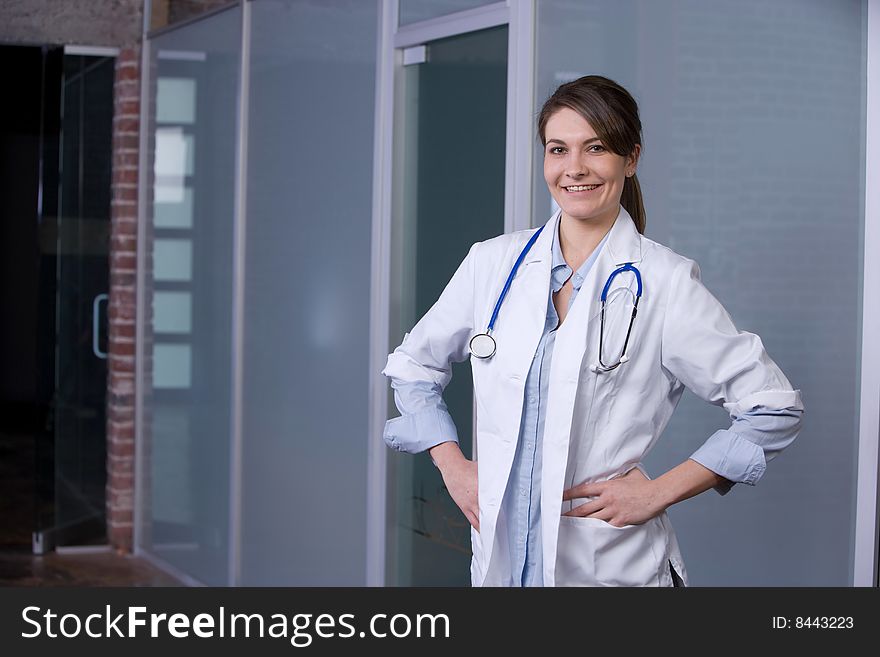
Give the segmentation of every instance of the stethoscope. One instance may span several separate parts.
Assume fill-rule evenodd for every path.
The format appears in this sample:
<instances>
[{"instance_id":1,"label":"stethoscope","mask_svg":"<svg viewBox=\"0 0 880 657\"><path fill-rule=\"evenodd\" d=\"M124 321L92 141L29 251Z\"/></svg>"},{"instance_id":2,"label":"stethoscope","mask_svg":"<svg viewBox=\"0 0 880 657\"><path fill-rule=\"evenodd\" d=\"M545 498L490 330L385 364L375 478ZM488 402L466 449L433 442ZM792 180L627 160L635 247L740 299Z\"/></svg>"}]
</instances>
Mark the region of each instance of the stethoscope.
<instances>
[{"instance_id":1,"label":"stethoscope","mask_svg":"<svg viewBox=\"0 0 880 657\"><path fill-rule=\"evenodd\" d=\"M642 284L640 272L632 263L624 263L612 272L605 283L600 299L601 303L601 311L599 345L599 362L589 368L594 372L609 372L630 359L626 353L642 290ZM617 362L606 366L602 358L606 306L607 296L612 283L616 276L629 270L635 274L637 282L637 290L631 315L621 355ZM470 352L476 358L487 359L493 356L497 348L497 344L492 334L500 308L521 263L543 230L543 225L530 239L521 252L508 276L503 288L496 303L486 331L473 336L469 343Z\"/></svg>"}]
</instances>

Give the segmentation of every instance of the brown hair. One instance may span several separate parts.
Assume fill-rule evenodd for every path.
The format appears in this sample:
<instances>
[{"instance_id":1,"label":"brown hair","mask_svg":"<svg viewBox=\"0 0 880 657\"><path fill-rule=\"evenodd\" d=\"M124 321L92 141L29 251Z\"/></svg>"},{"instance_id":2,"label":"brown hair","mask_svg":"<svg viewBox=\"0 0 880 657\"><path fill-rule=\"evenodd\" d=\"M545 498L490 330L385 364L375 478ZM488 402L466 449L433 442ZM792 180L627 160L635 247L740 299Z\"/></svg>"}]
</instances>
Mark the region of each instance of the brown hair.
<instances>
[{"instance_id":1,"label":"brown hair","mask_svg":"<svg viewBox=\"0 0 880 657\"><path fill-rule=\"evenodd\" d=\"M589 75L561 85L545 102L538 117L538 136L542 144L546 146L545 131L548 120L554 113L563 108L569 108L581 115L590 125L605 146L613 152L624 157L631 155L636 145L642 143L640 122L637 103L629 92L613 80L597 75ZM639 183L635 174L625 179L620 203L631 216L639 233L644 233L646 220L644 206Z\"/></svg>"}]
</instances>

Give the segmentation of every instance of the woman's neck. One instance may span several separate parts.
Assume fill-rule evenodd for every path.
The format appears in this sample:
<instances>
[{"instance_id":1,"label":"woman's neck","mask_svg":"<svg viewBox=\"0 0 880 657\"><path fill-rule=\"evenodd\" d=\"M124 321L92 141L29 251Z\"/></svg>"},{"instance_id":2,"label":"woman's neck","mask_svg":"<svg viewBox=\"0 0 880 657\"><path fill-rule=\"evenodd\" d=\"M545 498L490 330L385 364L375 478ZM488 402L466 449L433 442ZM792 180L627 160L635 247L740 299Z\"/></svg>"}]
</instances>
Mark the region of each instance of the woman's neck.
<instances>
[{"instance_id":1,"label":"woman's neck","mask_svg":"<svg viewBox=\"0 0 880 657\"><path fill-rule=\"evenodd\" d=\"M592 253L614 224L616 216L608 220L597 222L573 219L562 212L559 228L560 247L565 260L573 270L577 270Z\"/></svg>"}]
</instances>

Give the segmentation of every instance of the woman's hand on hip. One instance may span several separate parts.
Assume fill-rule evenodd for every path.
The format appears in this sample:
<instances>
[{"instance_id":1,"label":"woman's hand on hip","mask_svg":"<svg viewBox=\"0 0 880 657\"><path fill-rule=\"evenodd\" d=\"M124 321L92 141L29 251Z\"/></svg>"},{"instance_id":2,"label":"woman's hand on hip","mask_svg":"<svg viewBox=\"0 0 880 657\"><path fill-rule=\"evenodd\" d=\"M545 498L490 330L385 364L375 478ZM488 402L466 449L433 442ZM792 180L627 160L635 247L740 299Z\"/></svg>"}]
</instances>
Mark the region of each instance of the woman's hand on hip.
<instances>
[{"instance_id":1,"label":"woman's hand on hip","mask_svg":"<svg viewBox=\"0 0 880 657\"><path fill-rule=\"evenodd\" d=\"M579 484L563 492L563 501L589 497L596 498L561 514L567 516L596 518L603 520L616 527L641 524L663 512L666 507L663 501L663 497L655 481L648 479L639 468L633 468L624 475L604 481Z\"/></svg>"},{"instance_id":2,"label":"woman's hand on hip","mask_svg":"<svg viewBox=\"0 0 880 657\"><path fill-rule=\"evenodd\" d=\"M466 459L456 442L446 442L431 448L430 452L433 459L440 471L447 489L453 500L473 527L479 532L478 477L478 467L476 462Z\"/></svg>"}]
</instances>

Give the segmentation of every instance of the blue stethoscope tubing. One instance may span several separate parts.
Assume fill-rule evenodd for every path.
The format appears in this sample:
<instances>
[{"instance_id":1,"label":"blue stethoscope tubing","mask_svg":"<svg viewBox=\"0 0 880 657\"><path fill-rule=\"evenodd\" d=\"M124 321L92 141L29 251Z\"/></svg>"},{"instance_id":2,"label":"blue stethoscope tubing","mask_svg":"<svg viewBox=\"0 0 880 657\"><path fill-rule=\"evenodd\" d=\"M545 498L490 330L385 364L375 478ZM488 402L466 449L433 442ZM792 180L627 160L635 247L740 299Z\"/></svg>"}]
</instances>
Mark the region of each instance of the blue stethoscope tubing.
<instances>
[{"instance_id":1,"label":"blue stethoscope tubing","mask_svg":"<svg viewBox=\"0 0 880 657\"><path fill-rule=\"evenodd\" d=\"M521 252L512 268L496 303L486 331L473 336L469 343L469 348L473 356L483 359L490 358L495 352L497 345L491 334L493 330L502 303L508 292L519 266L537 239L545 226L541 227L529 240Z\"/></svg>"},{"instance_id":2,"label":"blue stethoscope tubing","mask_svg":"<svg viewBox=\"0 0 880 657\"><path fill-rule=\"evenodd\" d=\"M624 263L612 272L605 284L600 298L601 302L601 312L599 342L599 363L592 367L593 372L609 372L628 360L628 356L626 352L631 334L634 321L637 314L638 304L642 294L642 282L640 272L632 263ZM620 358L616 363L606 366L602 360L605 317L607 295L613 280L617 275L630 270L635 274L637 283L637 291L635 296L633 308Z\"/></svg>"},{"instance_id":3,"label":"blue stethoscope tubing","mask_svg":"<svg viewBox=\"0 0 880 657\"><path fill-rule=\"evenodd\" d=\"M599 363L590 368L595 372L609 372L628 360L627 349L642 292L642 282L640 272L632 263L624 263L612 272L605 284L600 298L601 304L601 311L599 345ZM627 271L633 272L637 281L637 290L626 336L620 358L614 364L605 365L602 359L606 305L608 292L613 281L616 276ZM477 358L486 359L494 355L497 345L492 333L503 301L507 294L517 271L521 263L543 230L543 225L530 239L521 252L514 264L496 303L486 331L473 336L469 343L469 348L472 355Z\"/></svg>"}]
</instances>

